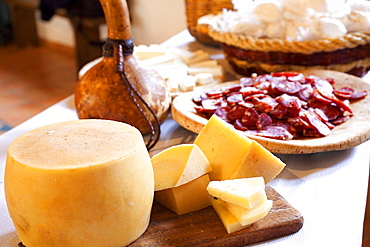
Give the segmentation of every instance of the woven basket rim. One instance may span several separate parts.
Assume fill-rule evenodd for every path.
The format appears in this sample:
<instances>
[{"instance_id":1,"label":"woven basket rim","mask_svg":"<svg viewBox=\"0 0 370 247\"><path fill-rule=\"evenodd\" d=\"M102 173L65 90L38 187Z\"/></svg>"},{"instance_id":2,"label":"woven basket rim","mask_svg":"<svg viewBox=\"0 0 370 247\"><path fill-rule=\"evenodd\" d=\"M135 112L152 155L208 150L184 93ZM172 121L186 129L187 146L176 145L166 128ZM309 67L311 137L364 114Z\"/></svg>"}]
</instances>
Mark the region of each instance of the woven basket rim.
<instances>
[{"instance_id":1,"label":"woven basket rim","mask_svg":"<svg viewBox=\"0 0 370 247\"><path fill-rule=\"evenodd\" d=\"M242 49L269 52L297 53L308 54L319 52L331 52L337 50L348 48L354 48L360 45L370 44L370 30L348 33L346 35L335 38L326 38L309 41L290 41L285 39L269 38L256 38L250 35L240 34L228 32L221 32L214 26L209 26L208 35L216 41L228 45L234 46Z\"/></svg>"}]
</instances>

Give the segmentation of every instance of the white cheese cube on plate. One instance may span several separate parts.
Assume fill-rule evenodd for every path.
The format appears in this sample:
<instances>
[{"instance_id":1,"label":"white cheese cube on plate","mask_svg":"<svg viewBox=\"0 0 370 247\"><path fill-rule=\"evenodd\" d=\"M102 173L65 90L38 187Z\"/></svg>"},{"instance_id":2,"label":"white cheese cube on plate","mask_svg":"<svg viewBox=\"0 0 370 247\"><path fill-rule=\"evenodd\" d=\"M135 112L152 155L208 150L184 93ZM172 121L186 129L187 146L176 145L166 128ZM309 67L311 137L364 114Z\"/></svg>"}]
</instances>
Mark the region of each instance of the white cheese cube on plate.
<instances>
[{"instance_id":1,"label":"white cheese cube on plate","mask_svg":"<svg viewBox=\"0 0 370 247\"><path fill-rule=\"evenodd\" d=\"M178 79L178 84L181 91L186 92L194 90L196 86L196 80L195 76L187 75L188 76L180 77Z\"/></svg>"},{"instance_id":2,"label":"white cheese cube on plate","mask_svg":"<svg viewBox=\"0 0 370 247\"><path fill-rule=\"evenodd\" d=\"M202 85L210 84L214 82L214 78L212 73L198 73L200 74L196 74L195 76L197 80L196 83Z\"/></svg>"}]
</instances>

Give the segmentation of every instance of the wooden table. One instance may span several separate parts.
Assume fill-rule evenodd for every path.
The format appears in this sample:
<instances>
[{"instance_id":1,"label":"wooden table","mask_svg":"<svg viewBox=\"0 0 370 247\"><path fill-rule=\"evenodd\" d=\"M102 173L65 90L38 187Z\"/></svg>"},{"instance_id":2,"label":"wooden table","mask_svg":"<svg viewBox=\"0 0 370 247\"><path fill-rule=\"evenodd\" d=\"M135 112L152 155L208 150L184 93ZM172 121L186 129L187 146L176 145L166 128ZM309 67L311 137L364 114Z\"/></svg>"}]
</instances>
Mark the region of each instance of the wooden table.
<instances>
[{"instance_id":1,"label":"wooden table","mask_svg":"<svg viewBox=\"0 0 370 247\"><path fill-rule=\"evenodd\" d=\"M327 152L303 155L278 155L287 165L280 175L269 184L303 215L305 221L302 229L293 234L254 245L257 246L343 246L360 247L362 242L362 234L368 184L370 157L370 140L358 146L347 150ZM18 136L32 129L48 124L63 121L77 119L72 95L25 122L0 136L0 246L7 247L16 247L19 241L13 225L6 209L3 178L7 147ZM161 126L162 132L160 140L150 154L156 153L165 148L180 143L192 143L196 135L179 126L170 116ZM197 49L202 48L213 53L215 57L223 58L218 49L204 47L195 41L185 30L163 44L169 46L186 46Z\"/></svg>"}]
</instances>

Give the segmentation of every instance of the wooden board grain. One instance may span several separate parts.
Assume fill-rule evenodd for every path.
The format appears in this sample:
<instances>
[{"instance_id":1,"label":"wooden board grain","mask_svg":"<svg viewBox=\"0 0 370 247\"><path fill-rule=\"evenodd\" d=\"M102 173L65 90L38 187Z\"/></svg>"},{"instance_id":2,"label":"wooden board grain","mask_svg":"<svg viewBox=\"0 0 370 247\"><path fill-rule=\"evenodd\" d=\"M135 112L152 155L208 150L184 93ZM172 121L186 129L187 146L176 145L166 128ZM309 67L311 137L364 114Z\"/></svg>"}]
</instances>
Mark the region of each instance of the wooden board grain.
<instances>
[{"instance_id":1,"label":"wooden board grain","mask_svg":"<svg viewBox=\"0 0 370 247\"><path fill-rule=\"evenodd\" d=\"M250 138L255 140L271 152L285 154L294 154L313 153L337 150L342 150L354 147L370 139L370 94L364 99L351 103L351 107L355 115L344 123L335 127L328 136L319 138L307 138L288 140L277 140L253 135L242 132ZM197 114L194 108L195 104L192 101L193 97L200 92L191 92L178 96L173 100L171 110L173 119L183 127L195 133L199 133L202 128L209 120ZM334 78L336 82L335 88L347 87L351 87L357 91L365 91L370 92L370 84L363 81L361 78L340 72L323 70L309 70L305 71L301 71L305 76L314 75L323 78ZM206 91L217 89L239 83L235 81L210 86Z\"/></svg>"},{"instance_id":2,"label":"wooden board grain","mask_svg":"<svg viewBox=\"0 0 370 247\"><path fill-rule=\"evenodd\" d=\"M300 212L291 206L287 200L286 200L270 186L266 186L266 191L268 199L273 200L273 207L266 217L256 222L247 228L231 234L227 234L225 228L212 207L208 207L202 210L179 216L157 203L154 203L150 223L145 233L138 239L129 246L133 247L140 246L174 246L178 247L185 246L221 246L225 247L230 246L242 246L283 236L291 234L296 232L302 228L304 220Z\"/></svg>"}]
</instances>

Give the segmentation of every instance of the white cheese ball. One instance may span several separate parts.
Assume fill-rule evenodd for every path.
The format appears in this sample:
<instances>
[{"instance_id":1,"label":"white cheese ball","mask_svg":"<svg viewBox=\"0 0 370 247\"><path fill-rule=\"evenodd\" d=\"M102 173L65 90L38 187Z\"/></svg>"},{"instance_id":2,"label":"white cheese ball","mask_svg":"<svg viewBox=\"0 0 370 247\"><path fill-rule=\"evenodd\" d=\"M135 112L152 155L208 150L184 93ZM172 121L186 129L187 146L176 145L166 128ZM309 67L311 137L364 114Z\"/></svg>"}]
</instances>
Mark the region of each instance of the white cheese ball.
<instances>
[{"instance_id":1,"label":"white cheese ball","mask_svg":"<svg viewBox=\"0 0 370 247\"><path fill-rule=\"evenodd\" d=\"M310 13L310 9L312 10L308 5L308 4L307 0L282 0L282 6L284 11L287 11L292 13L297 16L308 16Z\"/></svg>"},{"instance_id":2,"label":"white cheese ball","mask_svg":"<svg viewBox=\"0 0 370 247\"><path fill-rule=\"evenodd\" d=\"M259 37L263 36L263 29L265 28L266 24L256 19L252 18L248 19L245 19L236 24L231 27L231 32L236 33L248 35L250 35L254 37Z\"/></svg>"},{"instance_id":3,"label":"white cheese ball","mask_svg":"<svg viewBox=\"0 0 370 247\"><path fill-rule=\"evenodd\" d=\"M370 12L370 1L366 0L358 0L356 1L352 1L348 3L348 4L352 11L366 11Z\"/></svg>"},{"instance_id":4,"label":"white cheese ball","mask_svg":"<svg viewBox=\"0 0 370 247\"><path fill-rule=\"evenodd\" d=\"M309 27L307 26L303 26L297 25L293 22L287 22L286 24L285 35L287 40L296 41L304 41L311 40L312 38L312 33Z\"/></svg>"},{"instance_id":5,"label":"white cheese ball","mask_svg":"<svg viewBox=\"0 0 370 247\"><path fill-rule=\"evenodd\" d=\"M318 12L327 12L328 10L328 0L306 0L307 4L307 6Z\"/></svg>"},{"instance_id":6,"label":"white cheese ball","mask_svg":"<svg viewBox=\"0 0 370 247\"><path fill-rule=\"evenodd\" d=\"M316 38L335 38L340 36L344 36L347 32L347 30L345 26L341 21L331 18L324 17L317 20L316 27L317 28L312 30L316 30L316 35L315 33Z\"/></svg>"},{"instance_id":7,"label":"white cheese ball","mask_svg":"<svg viewBox=\"0 0 370 247\"><path fill-rule=\"evenodd\" d=\"M348 17L346 20L345 25L349 33L350 32L355 32L362 31L366 30L370 28L370 14L365 12L359 11L353 11L346 17Z\"/></svg>"},{"instance_id":8,"label":"white cheese ball","mask_svg":"<svg viewBox=\"0 0 370 247\"><path fill-rule=\"evenodd\" d=\"M253 11L253 14L260 20L267 23L276 22L280 21L282 19L283 15L281 7L278 2L263 2L258 4L256 4Z\"/></svg>"},{"instance_id":9,"label":"white cheese ball","mask_svg":"<svg viewBox=\"0 0 370 247\"><path fill-rule=\"evenodd\" d=\"M265 28L264 31L265 36L268 38L276 38L281 39L285 38L285 22L286 21L282 20L278 22L276 22L268 23Z\"/></svg>"}]
</instances>

